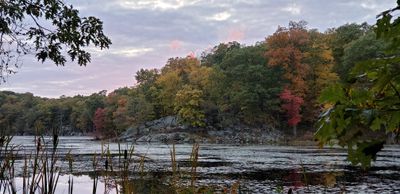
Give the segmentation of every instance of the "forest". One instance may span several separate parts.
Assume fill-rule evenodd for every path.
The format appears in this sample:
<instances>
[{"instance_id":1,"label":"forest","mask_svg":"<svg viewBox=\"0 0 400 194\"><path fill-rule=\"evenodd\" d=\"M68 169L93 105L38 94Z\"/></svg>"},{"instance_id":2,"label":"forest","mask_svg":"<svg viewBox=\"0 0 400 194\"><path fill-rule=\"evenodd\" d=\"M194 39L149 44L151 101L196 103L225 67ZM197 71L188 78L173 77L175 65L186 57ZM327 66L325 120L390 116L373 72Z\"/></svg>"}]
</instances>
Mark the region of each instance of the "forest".
<instances>
[{"instance_id":1,"label":"forest","mask_svg":"<svg viewBox=\"0 0 400 194\"><path fill-rule=\"evenodd\" d=\"M18 72L30 78L18 80L23 87L10 87L13 91L0 90L0 193L74 193L262 193L400 193L400 150L400 0L390 9L380 10L391 5L379 1L357 2L293 2L267 1L206 3L202 1L120 1L70 4L61 0L0 0L0 85L9 81L7 77ZM59 74L47 67L47 61L56 67L73 63L91 71L76 71ZM32 66L35 71L19 72L25 58L34 59L27 64L45 66ZM210 42L217 44L202 51L179 56L189 49L206 46ZM38 94L53 96L58 91L70 91L76 96L45 97ZM322 24L336 24L324 31L310 27ZM267 34L250 34L271 28L276 32ZM128 76L128 87L115 87L115 83L125 82ZM344 23L344 21L373 21L377 23ZM302 21L289 21L300 16L313 22ZM239 40L247 41L259 37L253 42L244 45ZM39 93L18 93L14 91L35 91ZM46 88L49 82L55 90ZM289 24L276 27L283 22ZM158 67L149 69L139 67Z\"/></svg>"},{"instance_id":2,"label":"forest","mask_svg":"<svg viewBox=\"0 0 400 194\"><path fill-rule=\"evenodd\" d=\"M289 22L288 27L278 27L275 33L250 46L236 42L222 43L208 51L204 51L199 57L191 56L170 58L161 69L141 69L132 76L132 86L118 89L110 92L103 91L87 96L61 97L57 99L38 97L30 93L19 94L9 91L0 91L0 128L9 133L22 135L50 133L55 130L74 132L82 134L92 134L102 137L117 136L130 127L139 125L145 122L171 115L176 115L180 122L193 128L205 128L209 126L218 129L240 124L252 127L268 125L280 130L290 129L290 136L297 136L297 130L316 132L316 123L320 114L332 105L319 100L323 90L337 83L347 83L351 77L351 70L357 63L384 56L388 44L383 40L377 38L373 27L367 24L347 24L321 32L315 29L308 29L306 21L299 22Z\"/></svg>"}]
</instances>

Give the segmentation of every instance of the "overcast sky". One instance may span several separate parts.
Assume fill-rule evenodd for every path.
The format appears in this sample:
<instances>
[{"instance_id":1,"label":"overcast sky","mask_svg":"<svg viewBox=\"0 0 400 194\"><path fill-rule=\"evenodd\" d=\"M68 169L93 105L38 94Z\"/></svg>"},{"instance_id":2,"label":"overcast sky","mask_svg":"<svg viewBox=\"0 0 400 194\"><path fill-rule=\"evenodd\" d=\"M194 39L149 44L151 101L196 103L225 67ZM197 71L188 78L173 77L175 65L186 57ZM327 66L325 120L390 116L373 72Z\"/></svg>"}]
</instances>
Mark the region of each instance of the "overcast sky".
<instances>
[{"instance_id":1,"label":"overcast sky","mask_svg":"<svg viewBox=\"0 0 400 194\"><path fill-rule=\"evenodd\" d=\"M316 28L322 31L348 23L361 23L365 21L371 24L375 22L376 15L382 11L395 6L395 0L305 0L298 1L288 0L129 0L67 0L67 3L73 4L80 12L82 16L95 16L100 18L104 23L105 32L111 39L113 43L109 50L101 51L92 48L92 62L84 68L72 63L62 67L58 67L50 63L39 63L32 57L26 56L17 74L9 76L6 83L0 85L0 90L9 90L17 92L30 92L40 96L57 97L64 95L70 96L80 94L86 95L103 90L111 91L120 87L131 86L135 84L134 76L136 71L142 68L161 68L170 57L183 57L191 53L199 56L202 52L222 42L237 41L247 45L251 45L258 41L262 41L276 30L278 26L286 26L290 20L296 21L303 20L308 21L308 28Z\"/></svg>"}]
</instances>

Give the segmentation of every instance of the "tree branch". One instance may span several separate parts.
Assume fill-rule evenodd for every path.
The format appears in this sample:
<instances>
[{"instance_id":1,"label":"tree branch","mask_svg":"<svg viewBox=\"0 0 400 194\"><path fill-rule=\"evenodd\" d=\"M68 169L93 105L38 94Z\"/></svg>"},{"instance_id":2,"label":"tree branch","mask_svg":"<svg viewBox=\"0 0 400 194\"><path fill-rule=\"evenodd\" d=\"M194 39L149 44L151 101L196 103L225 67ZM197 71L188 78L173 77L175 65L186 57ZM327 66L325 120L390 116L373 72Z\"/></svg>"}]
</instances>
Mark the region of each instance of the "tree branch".
<instances>
[{"instance_id":1,"label":"tree branch","mask_svg":"<svg viewBox=\"0 0 400 194\"><path fill-rule=\"evenodd\" d=\"M392 82L390 81L389 83L392 88L395 92L398 97L400 98L400 93Z\"/></svg>"},{"instance_id":2,"label":"tree branch","mask_svg":"<svg viewBox=\"0 0 400 194\"><path fill-rule=\"evenodd\" d=\"M37 21L34 16L30 15L29 15L33 20L37 26L41 29L43 29L51 33L53 33L53 31L51 31L51 30L40 25Z\"/></svg>"}]
</instances>

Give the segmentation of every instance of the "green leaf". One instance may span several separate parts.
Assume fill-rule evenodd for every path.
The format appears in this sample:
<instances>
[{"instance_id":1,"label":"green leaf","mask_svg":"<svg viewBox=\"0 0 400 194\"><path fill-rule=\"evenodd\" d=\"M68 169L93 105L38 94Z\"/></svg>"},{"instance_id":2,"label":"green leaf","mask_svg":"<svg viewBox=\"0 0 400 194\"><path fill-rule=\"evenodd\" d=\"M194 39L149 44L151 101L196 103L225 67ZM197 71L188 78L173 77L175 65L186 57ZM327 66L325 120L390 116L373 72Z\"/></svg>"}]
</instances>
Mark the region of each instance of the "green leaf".
<instances>
[{"instance_id":1,"label":"green leaf","mask_svg":"<svg viewBox=\"0 0 400 194\"><path fill-rule=\"evenodd\" d=\"M351 99L353 103L353 104L357 105L361 105L366 104L369 100L370 102L370 92L368 90L362 89L354 89L352 90L351 91Z\"/></svg>"},{"instance_id":2,"label":"green leaf","mask_svg":"<svg viewBox=\"0 0 400 194\"><path fill-rule=\"evenodd\" d=\"M384 124L384 121L382 120L378 117L376 117L371 124L370 127L373 131L377 131L381 129L381 125Z\"/></svg>"},{"instance_id":3,"label":"green leaf","mask_svg":"<svg viewBox=\"0 0 400 194\"><path fill-rule=\"evenodd\" d=\"M325 89L321 94L319 100L319 102L324 103L332 103L343 102L346 100L345 93L341 85L337 84L333 84Z\"/></svg>"},{"instance_id":4,"label":"green leaf","mask_svg":"<svg viewBox=\"0 0 400 194\"><path fill-rule=\"evenodd\" d=\"M381 73L378 78L376 83L372 89L373 91L381 93L380 92L385 89L390 82L393 77L392 76L392 75L385 73Z\"/></svg>"},{"instance_id":5,"label":"green leaf","mask_svg":"<svg viewBox=\"0 0 400 194\"><path fill-rule=\"evenodd\" d=\"M387 124L387 131L395 131L395 130L400 128L400 111L395 111L397 112L393 112L390 119Z\"/></svg>"},{"instance_id":6,"label":"green leaf","mask_svg":"<svg viewBox=\"0 0 400 194\"><path fill-rule=\"evenodd\" d=\"M332 123L328 121L322 120L319 125L320 126L316 133L315 132L315 136L321 143L325 144L333 138L335 137L335 129L333 128Z\"/></svg>"},{"instance_id":7,"label":"green leaf","mask_svg":"<svg viewBox=\"0 0 400 194\"><path fill-rule=\"evenodd\" d=\"M348 157L349 161L351 161L353 165L361 164L362 168L366 168L370 167L371 161L376 160L376 154L383 149L383 146L385 142L383 141L376 140L376 141L369 142L365 142L357 143L355 149L353 149L353 146L349 146L348 150L349 154Z\"/></svg>"}]
</instances>

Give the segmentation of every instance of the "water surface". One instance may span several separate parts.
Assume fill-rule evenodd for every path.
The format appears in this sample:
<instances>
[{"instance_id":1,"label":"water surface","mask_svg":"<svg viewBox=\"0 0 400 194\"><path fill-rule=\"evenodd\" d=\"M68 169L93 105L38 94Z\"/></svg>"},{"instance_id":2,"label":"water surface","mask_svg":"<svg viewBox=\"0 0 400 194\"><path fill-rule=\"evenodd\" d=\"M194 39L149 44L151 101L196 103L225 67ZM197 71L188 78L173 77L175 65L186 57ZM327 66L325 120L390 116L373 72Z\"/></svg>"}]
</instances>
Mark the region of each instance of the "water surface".
<instances>
[{"instance_id":1,"label":"water surface","mask_svg":"<svg viewBox=\"0 0 400 194\"><path fill-rule=\"evenodd\" d=\"M230 187L235 183L239 183L241 191L253 193L272 193L282 191L286 191L291 188L302 193L331 192L335 193L343 191L347 193L391 193L400 192L400 145L386 145L383 151L378 154L377 160L369 171L364 171L359 168L351 166L346 160L346 150L338 147L327 147L322 149L312 146L284 146L262 145L247 145L243 146L229 145L201 144L200 147L198 167L198 185L214 186L217 188ZM101 153L106 144L111 153L118 153L118 144L95 141L90 137L60 137L59 150L60 155L64 155L69 152L74 155L75 159L73 166L76 179L74 186L75 190L82 192L93 183L89 175L93 170L91 162L95 153ZM148 175L152 175L160 183L168 179L161 178L171 173L171 164L170 151L173 145L159 144L134 144L135 152L139 158L142 154L146 157L145 170ZM176 145L176 156L181 172L189 171L190 165L188 161L193 145L185 144ZM35 148L34 137L15 137L12 143L20 146L20 154L30 154ZM60 193L65 193L63 186L68 179L68 175L63 175L60 182ZM64 171L67 171L67 162L63 162L58 165L63 166ZM120 149L126 149L130 146L123 142ZM15 165L22 165L22 160L20 162ZM100 185L104 183L100 179ZM165 186L169 184L164 182Z\"/></svg>"}]
</instances>

